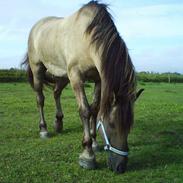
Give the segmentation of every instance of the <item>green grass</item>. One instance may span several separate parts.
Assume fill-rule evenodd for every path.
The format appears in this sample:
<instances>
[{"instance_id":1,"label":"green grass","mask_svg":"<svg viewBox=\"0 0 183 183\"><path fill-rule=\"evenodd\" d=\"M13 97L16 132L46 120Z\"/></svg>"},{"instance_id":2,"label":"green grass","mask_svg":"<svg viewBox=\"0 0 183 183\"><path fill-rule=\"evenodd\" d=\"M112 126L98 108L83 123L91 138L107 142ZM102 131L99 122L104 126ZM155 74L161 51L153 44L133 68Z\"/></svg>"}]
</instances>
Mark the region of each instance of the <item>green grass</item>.
<instances>
[{"instance_id":1,"label":"green grass","mask_svg":"<svg viewBox=\"0 0 183 183\"><path fill-rule=\"evenodd\" d=\"M78 113L74 96L69 86L64 91L62 97L62 101L65 118L64 119L64 130L63 134L57 135L54 133L53 124L55 112L55 108L51 90L47 89L45 93L46 97L45 108L45 113L49 131L51 134L51 139L43 140L39 138L38 123L39 116L37 110L35 99L35 95L27 83L1 83L0 86L0 182L3 183L39 182L37 183L66 182L72 183L81 182L106 182L145 183L183 183L183 84L141 83L140 87L145 88L145 91L136 104L135 111L135 124L129 136L129 142L130 152L127 173L118 175L110 171L106 166L107 154L105 151L96 154L98 165L98 170L86 170L79 167L78 162L78 158L79 154L82 150L81 144L82 136L82 128ZM92 93L92 87L87 87L87 93L90 97Z\"/></svg>"}]
</instances>

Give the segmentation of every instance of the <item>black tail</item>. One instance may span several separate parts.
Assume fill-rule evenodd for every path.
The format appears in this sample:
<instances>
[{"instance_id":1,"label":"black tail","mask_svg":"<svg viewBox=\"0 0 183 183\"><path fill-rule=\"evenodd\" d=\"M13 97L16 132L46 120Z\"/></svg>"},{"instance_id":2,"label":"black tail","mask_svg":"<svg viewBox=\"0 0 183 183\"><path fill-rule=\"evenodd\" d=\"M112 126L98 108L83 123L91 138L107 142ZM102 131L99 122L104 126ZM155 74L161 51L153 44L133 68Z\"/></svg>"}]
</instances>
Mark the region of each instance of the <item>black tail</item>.
<instances>
[{"instance_id":1,"label":"black tail","mask_svg":"<svg viewBox=\"0 0 183 183\"><path fill-rule=\"evenodd\" d=\"M22 67L26 68L27 77L30 84L32 88L34 88L33 75L32 71L30 67L28 53L26 53L25 57L22 63L21 64Z\"/></svg>"},{"instance_id":2,"label":"black tail","mask_svg":"<svg viewBox=\"0 0 183 183\"><path fill-rule=\"evenodd\" d=\"M30 66L29 61L28 53L26 53L25 57L22 63L21 62L21 67L26 69L26 72L28 81L33 89L34 89L34 85L33 74ZM43 83L47 86L52 88L54 83L55 83L54 76L53 76L46 72L46 69L44 65L42 65L43 69L44 70L45 70L44 74L43 75Z\"/></svg>"}]
</instances>

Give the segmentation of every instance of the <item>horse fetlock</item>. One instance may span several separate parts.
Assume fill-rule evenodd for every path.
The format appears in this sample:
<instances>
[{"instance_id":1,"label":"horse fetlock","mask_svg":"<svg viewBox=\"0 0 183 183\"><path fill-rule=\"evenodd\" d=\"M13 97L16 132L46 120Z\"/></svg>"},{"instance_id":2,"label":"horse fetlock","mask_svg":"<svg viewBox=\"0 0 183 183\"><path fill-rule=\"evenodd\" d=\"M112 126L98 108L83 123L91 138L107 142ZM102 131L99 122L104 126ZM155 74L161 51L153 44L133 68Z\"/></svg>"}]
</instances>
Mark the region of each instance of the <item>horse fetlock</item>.
<instances>
[{"instance_id":1,"label":"horse fetlock","mask_svg":"<svg viewBox=\"0 0 183 183\"><path fill-rule=\"evenodd\" d=\"M63 121L58 119L58 117L55 121L54 127L56 132L59 133L61 133L63 130Z\"/></svg>"},{"instance_id":2,"label":"horse fetlock","mask_svg":"<svg viewBox=\"0 0 183 183\"><path fill-rule=\"evenodd\" d=\"M64 117L65 116L61 113L56 115L56 120L58 121L62 121Z\"/></svg>"},{"instance_id":3,"label":"horse fetlock","mask_svg":"<svg viewBox=\"0 0 183 183\"><path fill-rule=\"evenodd\" d=\"M83 148L91 149L92 145L92 139L90 138L85 138L84 136L82 143Z\"/></svg>"},{"instance_id":4,"label":"horse fetlock","mask_svg":"<svg viewBox=\"0 0 183 183\"><path fill-rule=\"evenodd\" d=\"M47 127L46 123L41 121L39 125L40 131L44 131L42 132L47 131Z\"/></svg>"},{"instance_id":5,"label":"horse fetlock","mask_svg":"<svg viewBox=\"0 0 183 183\"><path fill-rule=\"evenodd\" d=\"M92 145L92 149L94 152L98 152L100 150L99 147L99 146L96 140L93 140Z\"/></svg>"},{"instance_id":6,"label":"horse fetlock","mask_svg":"<svg viewBox=\"0 0 183 183\"><path fill-rule=\"evenodd\" d=\"M40 138L44 138L42 139L47 138L49 137L49 135L47 130L47 126L45 122L44 123L40 122L39 126L40 130Z\"/></svg>"}]
</instances>

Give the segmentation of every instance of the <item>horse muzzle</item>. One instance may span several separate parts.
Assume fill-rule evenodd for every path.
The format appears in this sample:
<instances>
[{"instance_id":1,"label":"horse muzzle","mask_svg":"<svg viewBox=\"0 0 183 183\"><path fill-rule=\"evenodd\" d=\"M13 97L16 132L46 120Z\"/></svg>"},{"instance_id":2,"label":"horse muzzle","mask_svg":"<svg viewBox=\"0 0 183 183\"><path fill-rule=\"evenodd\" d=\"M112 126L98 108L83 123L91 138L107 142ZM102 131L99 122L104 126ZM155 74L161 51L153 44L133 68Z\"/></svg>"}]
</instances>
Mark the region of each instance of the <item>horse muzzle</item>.
<instances>
[{"instance_id":1,"label":"horse muzzle","mask_svg":"<svg viewBox=\"0 0 183 183\"><path fill-rule=\"evenodd\" d=\"M108 165L111 170L119 174L124 173L126 171L128 158L126 157L120 156L113 153L109 153L108 161Z\"/></svg>"}]
</instances>

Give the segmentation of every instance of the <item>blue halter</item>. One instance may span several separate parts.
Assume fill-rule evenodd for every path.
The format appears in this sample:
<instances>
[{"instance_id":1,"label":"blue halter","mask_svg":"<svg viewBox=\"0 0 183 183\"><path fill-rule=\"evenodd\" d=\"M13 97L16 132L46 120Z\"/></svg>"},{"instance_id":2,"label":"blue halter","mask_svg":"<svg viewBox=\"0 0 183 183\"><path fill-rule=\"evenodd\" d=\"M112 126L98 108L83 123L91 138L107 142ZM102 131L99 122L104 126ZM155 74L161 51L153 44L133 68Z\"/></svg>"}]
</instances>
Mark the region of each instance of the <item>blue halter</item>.
<instances>
[{"instance_id":1,"label":"blue halter","mask_svg":"<svg viewBox=\"0 0 183 183\"><path fill-rule=\"evenodd\" d=\"M105 143L104 150L113 152L119 155L124 156L128 156L128 152L120 150L117 149L111 146L111 144L110 144L106 133L105 130L104 126L101 120L99 120L97 124L97 129L98 131L101 126L102 131L105 141Z\"/></svg>"}]
</instances>

